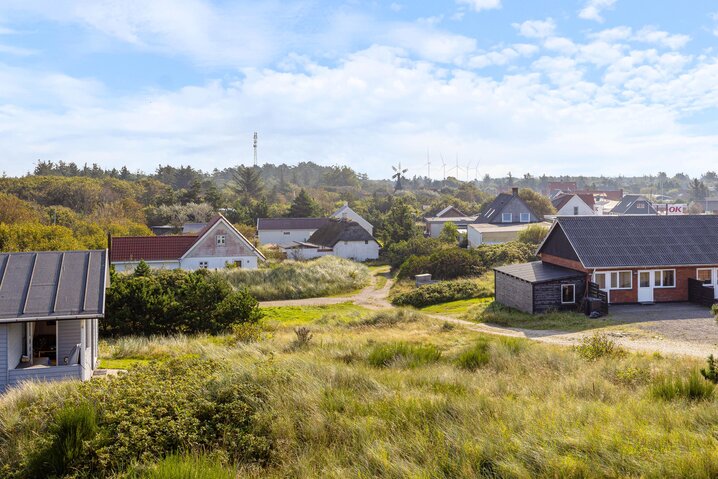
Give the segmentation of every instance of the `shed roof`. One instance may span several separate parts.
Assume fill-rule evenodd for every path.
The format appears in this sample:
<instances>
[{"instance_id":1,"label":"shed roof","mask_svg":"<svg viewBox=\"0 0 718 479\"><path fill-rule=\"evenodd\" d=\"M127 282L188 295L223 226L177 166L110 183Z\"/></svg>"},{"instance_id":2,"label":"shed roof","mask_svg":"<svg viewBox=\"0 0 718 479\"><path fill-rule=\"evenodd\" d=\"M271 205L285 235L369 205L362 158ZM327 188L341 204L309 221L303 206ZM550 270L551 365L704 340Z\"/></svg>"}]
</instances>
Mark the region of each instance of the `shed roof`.
<instances>
[{"instance_id":1,"label":"shed roof","mask_svg":"<svg viewBox=\"0 0 718 479\"><path fill-rule=\"evenodd\" d=\"M0 254L0 322L34 321L41 320L88 318L104 317L105 291L108 284L107 250L85 251L6 253Z\"/></svg>"},{"instance_id":2,"label":"shed roof","mask_svg":"<svg viewBox=\"0 0 718 479\"><path fill-rule=\"evenodd\" d=\"M308 239L306 243L319 246L332 247L340 241L371 241L376 242L375 238L357 222L348 220L339 220L333 219L313 233Z\"/></svg>"},{"instance_id":3,"label":"shed roof","mask_svg":"<svg viewBox=\"0 0 718 479\"><path fill-rule=\"evenodd\" d=\"M558 217L545 243L556 228L561 228L585 268L672 266L718 265L718 215L677 215L667 216L645 215L628 216L574 216Z\"/></svg>"},{"instance_id":4,"label":"shed roof","mask_svg":"<svg viewBox=\"0 0 718 479\"><path fill-rule=\"evenodd\" d=\"M508 265L494 268L495 271L532 283L539 283L586 276L585 273L538 261L534 262Z\"/></svg>"},{"instance_id":5,"label":"shed roof","mask_svg":"<svg viewBox=\"0 0 718 479\"><path fill-rule=\"evenodd\" d=\"M257 230L284 230L297 229L301 230L314 229L319 229L330 221L330 218L258 218L257 223Z\"/></svg>"}]
</instances>

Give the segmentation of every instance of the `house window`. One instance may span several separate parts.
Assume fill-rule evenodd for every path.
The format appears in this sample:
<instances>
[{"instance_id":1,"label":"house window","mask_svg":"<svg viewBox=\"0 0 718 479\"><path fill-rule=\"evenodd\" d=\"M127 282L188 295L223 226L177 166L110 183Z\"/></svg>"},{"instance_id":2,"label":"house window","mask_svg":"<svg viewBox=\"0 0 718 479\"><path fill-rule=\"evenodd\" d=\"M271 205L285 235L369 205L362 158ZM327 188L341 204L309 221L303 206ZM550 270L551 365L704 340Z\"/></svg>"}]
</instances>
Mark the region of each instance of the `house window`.
<instances>
[{"instance_id":1,"label":"house window","mask_svg":"<svg viewBox=\"0 0 718 479\"><path fill-rule=\"evenodd\" d=\"M697 280L703 283L704 284L708 284L708 285L712 284L712 270L710 269L697 269Z\"/></svg>"},{"instance_id":2,"label":"house window","mask_svg":"<svg viewBox=\"0 0 718 479\"><path fill-rule=\"evenodd\" d=\"M636 206L638 209L644 209L646 208L646 204L644 203L637 203Z\"/></svg>"},{"instance_id":3,"label":"house window","mask_svg":"<svg viewBox=\"0 0 718 479\"><path fill-rule=\"evenodd\" d=\"M225 246L226 244L226 235L216 235L216 242L217 246Z\"/></svg>"},{"instance_id":4,"label":"house window","mask_svg":"<svg viewBox=\"0 0 718 479\"><path fill-rule=\"evenodd\" d=\"M367 240L365 240L364 243L366 245L368 245L369 241Z\"/></svg>"},{"instance_id":5,"label":"house window","mask_svg":"<svg viewBox=\"0 0 718 479\"><path fill-rule=\"evenodd\" d=\"M578 206L574 206L573 209L573 215L578 215L579 213L579 208Z\"/></svg>"},{"instance_id":6,"label":"house window","mask_svg":"<svg viewBox=\"0 0 718 479\"><path fill-rule=\"evenodd\" d=\"M235 260L234 263L234 265L238 268L242 268L242 260Z\"/></svg>"},{"instance_id":7,"label":"house window","mask_svg":"<svg viewBox=\"0 0 718 479\"><path fill-rule=\"evenodd\" d=\"M530 214L528 213L521 213L520 216L520 222L522 222L526 223L530 222Z\"/></svg>"},{"instance_id":8,"label":"house window","mask_svg":"<svg viewBox=\"0 0 718 479\"><path fill-rule=\"evenodd\" d=\"M615 271L613 272L606 272L594 273L594 281L598 284L600 289L605 291L615 289L632 289L632 275L631 271Z\"/></svg>"},{"instance_id":9,"label":"house window","mask_svg":"<svg viewBox=\"0 0 718 479\"><path fill-rule=\"evenodd\" d=\"M505 223L511 223L512 221L512 213L502 213L502 222Z\"/></svg>"},{"instance_id":10,"label":"house window","mask_svg":"<svg viewBox=\"0 0 718 479\"><path fill-rule=\"evenodd\" d=\"M289 235L292 233L289 231L285 231L284 230L283 235Z\"/></svg>"},{"instance_id":11,"label":"house window","mask_svg":"<svg viewBox=\"0 0 718 479\"><path fill-rule=\"evenodd\" d=\"M561 304L575 304L575 284L562 284L561 287Z\"/></svg>"},{"instance_id":12,"label":"house window","mask_svg":"<svg viewBox=\"0 0 718 479\"><path fill-rule=\"evenodd\" d=\"M206 261L200 261L199 264L199 268L202 269L208 269L208 262Z\"/></svg>"},{"instance_id":13,"label":"house window","mask_svg":"<svg viewBox=\"0 0 718 479\"><path fill-rule=\"evenodd\" d=\"M671 288L675 287L675 270L659 270L655 271L654 282L654 286L657 288Z\"/></svg>"}]
</instances>

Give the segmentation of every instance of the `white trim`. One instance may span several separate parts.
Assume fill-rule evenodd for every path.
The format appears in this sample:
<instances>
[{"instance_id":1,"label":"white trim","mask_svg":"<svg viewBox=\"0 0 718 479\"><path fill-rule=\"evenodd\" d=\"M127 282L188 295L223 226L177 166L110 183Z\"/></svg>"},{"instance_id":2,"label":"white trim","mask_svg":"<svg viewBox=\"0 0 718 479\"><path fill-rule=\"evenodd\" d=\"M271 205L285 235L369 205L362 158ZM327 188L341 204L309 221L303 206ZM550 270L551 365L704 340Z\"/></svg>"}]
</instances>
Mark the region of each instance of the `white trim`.
<instances>
[{"instance_id":1,"label":"white trim","mask_svg":"<svg viewBox=\"0 0 718 479\"><path fill-rule=\"evenodd\" d=\"M520 213L519 223L530 223L531 219L531 214L529 213ZM526 218L528 219L524 220L524 216L528 217Z\"/></svg>"},{"instance_id":2,"label":"white trim","mask_svg":"<svg viewBox=\"0 0 718 479\"><path fill-rule=\"evenodd\" d=\"M562 284L560 285L561 289L561 304L575 304L576 302L576 285L572 283L567 283L569 284ZM572 301L568 302L564 301L563 296L563 292L565 287L571 287L572 291Z\"/></svg>"},{"instance_id":3,"label":"white trim","mask_svg":"<svg viewBox=\"0 0 718 479\"><path fill-rule=\"evenodd\" d=\"M201 241L204 238L211 234L216 227L221 223L223 223L241 239L255 254L259 258L266 261L266 257L227 220L220 214L219 217L213 225L201 236L199 236L189 249L179 258L180 261L185 259L197 246Z\"/></svg>"},{"instance_id":4,"label":"white trim","mask_svg":"<svg viewBox=\"0 0 718 479\"><path fill-rule=\"evenodd\" d=\"M602 291L621 290L629 290L633 289L633 272L630 270L604 270L600 271L593 271L592 276L592 282L596 282L595 279L597 274L604 274L606 277L606 282L605 280L606 288ZM620 284L620 273L629 273L631 283L629 287L612 287L611 274L616 272L617 276L617 284Z\"/></svg>"},{"instance_id":5,"label":"white trim","mask_svg":"<svg viewBox=\"0 0 718 479\"><path fill-rule=\"evenodd\" d=\"M513 221L513 214L511 213L501 213L501 222L504 223L512 223ZM508 215L508 221L504 218Z\"/></svg>"},{"instance_id":6,"label":"white trim","mask_svg":"<svg viewBox=\"0 0 718 479\"><path fill-rule=\"evenodd\" d=\"M676 288L677 280L677 273L676 269L658 269L654 271L654 275L660 273L661 281L661 285L656 287L655 282L655 276L654 281L653 287L656 289L671 289ZM667 286L663 285L663 271L673 271L673 286Z\"/></svg>"}]
</instances>

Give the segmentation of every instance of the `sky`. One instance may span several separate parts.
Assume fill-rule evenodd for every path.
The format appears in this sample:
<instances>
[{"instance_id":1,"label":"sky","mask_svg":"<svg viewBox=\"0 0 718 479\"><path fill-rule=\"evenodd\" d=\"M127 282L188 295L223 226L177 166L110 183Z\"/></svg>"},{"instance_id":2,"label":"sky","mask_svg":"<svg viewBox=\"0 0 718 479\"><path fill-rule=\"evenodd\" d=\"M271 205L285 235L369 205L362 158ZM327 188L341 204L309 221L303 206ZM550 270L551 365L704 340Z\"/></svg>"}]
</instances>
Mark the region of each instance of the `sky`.
<instances>
[{"instance_id":1,"label":"sky","mask_svg":"<svg viewBox=\"0 0 718 479\"><path fill-rule=\"evenodd\" d=\"M12 176L26 173L38 159L154 171L158 164L188 165L208 171L252 162L252 134L259 134L258 162L295 164L307 160L326 165L348 165L375 178L386 178L400 161L410 175L469 178L508 175L635 175L682 172L693 175L718 168L718 6L714 0L505 0L381 1L73 0L1 0L0 15L0 171Z\"/></svg>"}]
</instances>

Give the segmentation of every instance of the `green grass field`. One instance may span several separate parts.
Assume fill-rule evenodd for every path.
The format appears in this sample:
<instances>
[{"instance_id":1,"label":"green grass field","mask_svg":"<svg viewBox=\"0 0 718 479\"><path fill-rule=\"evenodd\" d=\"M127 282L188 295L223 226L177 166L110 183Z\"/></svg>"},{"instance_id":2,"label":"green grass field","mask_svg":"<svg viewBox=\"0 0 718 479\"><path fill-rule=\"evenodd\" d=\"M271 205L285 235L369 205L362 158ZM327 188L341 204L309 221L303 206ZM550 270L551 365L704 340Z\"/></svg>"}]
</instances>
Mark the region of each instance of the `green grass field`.
<instances>
[{"instance_id":1,"label":"green grass field","mask_svg":"<svg viewBox=\"0 0 718 479\"><path fill-rule=\"evenodd\" d=\"M598 340L576 350L516 339L488 336L436 320L413 310L370 312L345 304L320 308L266 308L271 331L258 342L240 343L230 335L157 338L126 338L101 343L102 361L143 360L150 364L132 367L127 374L84 383L41 384L31 383L0 398L0 477L29 477L27 467L57 435L56 417L60 406L88 401L96 409L98 433L80 444L75 456L88 459L73 463L65 477L133 478L138 477L199 477L196 471L206 468L215 477L280 478L324 477L459 478L717 477L718 471L718 405L712 385L696 374L703 361L626 353ZM309 329L311 340L299 341L295 329L299 324Z\"/></svg>"}]
</instances>

